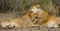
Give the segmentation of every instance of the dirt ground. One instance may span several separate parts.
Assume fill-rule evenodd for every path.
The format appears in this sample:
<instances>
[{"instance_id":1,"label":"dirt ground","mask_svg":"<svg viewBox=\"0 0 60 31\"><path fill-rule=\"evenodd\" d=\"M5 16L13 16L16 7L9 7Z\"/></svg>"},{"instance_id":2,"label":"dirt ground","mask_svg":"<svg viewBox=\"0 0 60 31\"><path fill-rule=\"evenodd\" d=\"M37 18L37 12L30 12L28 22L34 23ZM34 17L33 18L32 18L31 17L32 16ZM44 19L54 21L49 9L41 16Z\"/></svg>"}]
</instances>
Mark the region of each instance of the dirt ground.
<instances>
[{"instance_id":1,"label":"dirt ground","mask_svg":"<svg viewBox=\"0 0 60 31\"><path fill-rule=\"evenodd\" d=\"M35 27L33 28L19 28L7 29L0 29L0 31L60 31L60 28L56 28L46 29L48 28L39 29Z\"/></svg>"}]
</instances>

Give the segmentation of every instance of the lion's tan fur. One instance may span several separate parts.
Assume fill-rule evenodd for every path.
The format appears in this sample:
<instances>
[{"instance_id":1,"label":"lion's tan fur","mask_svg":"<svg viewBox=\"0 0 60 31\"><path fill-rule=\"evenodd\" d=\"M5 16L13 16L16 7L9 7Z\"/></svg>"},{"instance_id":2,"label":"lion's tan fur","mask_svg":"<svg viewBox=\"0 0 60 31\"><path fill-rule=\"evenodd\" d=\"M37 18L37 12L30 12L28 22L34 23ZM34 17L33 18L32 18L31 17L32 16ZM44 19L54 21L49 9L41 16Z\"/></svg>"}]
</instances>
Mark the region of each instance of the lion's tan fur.
<instances>
[{"instance_id":1,"label":"lion's tan fur","mask_svg":"<svg viewBox=\"0 0 60 31\"><path fill-rule=\"evenodd\" d=\"M15 19L9 19L5 21L1 22L1 26L4 27L8 26L7 25L19 27L25 27L23 26L28 27L35 26L35 24L37 24L41 26L41 25L45 25L50 27L50 23L53 24L52 27L54 24L54 27L58 27L58 24L57 19L59 22L59 18L55 17L56 16L51 15L40 8L39 7L41 6L37 5L32 7L31 6L29 13L28 13L25 15L19 18ZM37 17L36 20L37 18L36 22L32 22L32 21L35 17Z\"/></svg>"}]
</instances>

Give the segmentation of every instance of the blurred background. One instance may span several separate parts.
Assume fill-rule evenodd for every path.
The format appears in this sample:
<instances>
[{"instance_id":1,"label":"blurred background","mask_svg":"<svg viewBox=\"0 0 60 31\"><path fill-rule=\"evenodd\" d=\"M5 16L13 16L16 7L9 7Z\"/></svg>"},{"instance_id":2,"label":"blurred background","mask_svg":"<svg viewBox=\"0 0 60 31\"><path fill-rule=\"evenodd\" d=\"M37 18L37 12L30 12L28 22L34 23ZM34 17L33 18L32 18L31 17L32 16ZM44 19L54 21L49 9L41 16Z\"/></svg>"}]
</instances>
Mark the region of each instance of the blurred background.
<instances>
[{"instance_id":1,"label":"blurred background","mask_svg":"<svg viewBox=\"0 0 60 31\"><path fill-rule=\"evenodd\" d=\"M8 18L13 18L14 19L22 16L28 13L29 10L31 6L38 4L40 4L40 8L52 15L57 16L57 17L60 16L60 0L0 0L0 21L1 21Z\"/></svg>"}]
</instances>

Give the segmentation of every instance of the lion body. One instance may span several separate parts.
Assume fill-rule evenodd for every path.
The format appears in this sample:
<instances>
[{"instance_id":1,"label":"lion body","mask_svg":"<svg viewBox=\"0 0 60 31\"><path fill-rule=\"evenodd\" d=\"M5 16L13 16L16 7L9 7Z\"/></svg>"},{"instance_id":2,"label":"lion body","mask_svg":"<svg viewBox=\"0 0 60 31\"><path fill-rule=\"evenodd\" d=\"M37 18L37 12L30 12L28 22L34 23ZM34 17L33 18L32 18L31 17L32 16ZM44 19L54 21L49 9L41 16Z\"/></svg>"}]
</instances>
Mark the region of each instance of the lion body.
<instances>
[{"instance_id":1,"label":"lion body","mask_svg":"<svg viewBox=\"0 0 60 31\"><path fill-rule=\"evenodd\" d=\"M29 13L28 13L25 15L19 18L15 19L11 19L1 22L1 26L4 27L8 27L6 26L13 27L13 26L20 27L31 27L36 25L36 24L41 26L45 25L49 27L59 27L58 24L60 18L53 16L39 8L39 5L35 5L37 6L33 6L30 10ZM34 21L32 20L35 19ZM37 18L36 19L36 17L37 17ZM58 21L57 22L57 20L58 20ZM32 21L33 21L33 22L32 23Z\"/></svg>"}]
</instances>

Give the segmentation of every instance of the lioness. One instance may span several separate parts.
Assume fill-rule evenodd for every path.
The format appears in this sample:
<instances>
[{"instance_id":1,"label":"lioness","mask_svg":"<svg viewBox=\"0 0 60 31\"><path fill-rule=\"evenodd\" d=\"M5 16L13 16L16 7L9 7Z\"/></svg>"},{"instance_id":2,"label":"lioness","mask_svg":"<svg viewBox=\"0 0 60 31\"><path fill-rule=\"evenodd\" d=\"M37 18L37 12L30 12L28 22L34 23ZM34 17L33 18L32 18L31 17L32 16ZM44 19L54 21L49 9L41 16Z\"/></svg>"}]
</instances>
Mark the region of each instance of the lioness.
<instances>
[{"instance_id":1,"label":"lioness","mask_svg":"<svg viewBox=\"0 0 60 31\"><path fill-rule=\"evenodd\" d=\"M19 27L30 27L38 25L39 26L44 26L45 25L50 28L51 27L59 27L57 21L57 17L53 16L48 13L44 11L40 8L38 7L40 7L39 3L38 5L32 6L30 9L29 13L28 13L25 15L19 18L15 19L9 19L5 21L1 22L1 26L4 27L14 27L12 26Z\"/></svg>"},{"instance_id":2,"label":"lioness","mask_svg":"<svg viewBox=\"0 0 60 31\"><path fill-rule=\"evenodd\" d=\"M32 21L36 19L34 18L38 15L35 13L34 14L32 10L30 10L27 14L19 18L15 19L6 19L6 21L2 21L0 25L4 28L9 27L9 28L12 27L30 27L35 26ZM37 7L37 6L36 5L36 7Z\"/></svg>"},{"instance_id":3,"label":"lioness","mask_svg":"<svg viewBox=\"0 0 60 31\"><path fill-rule=\"evenodd\" d=\"M44 11L45 11L38 7L40 7L40 5L33 6L33 8L30 10L33 11L33 13L35 13L37 15L36 17L38 17L34 20L34 24L38 24L38 25L43 26L45 25L46 27L51 28L51 27L55 27L56 28L56 27L60 27L58 25L59 24L60 17L56 17ZM36 7L37 6L37 7ZM36 20L37 19L37 20Z\"/></svg>"}]
</instances>

